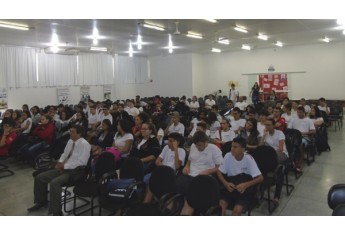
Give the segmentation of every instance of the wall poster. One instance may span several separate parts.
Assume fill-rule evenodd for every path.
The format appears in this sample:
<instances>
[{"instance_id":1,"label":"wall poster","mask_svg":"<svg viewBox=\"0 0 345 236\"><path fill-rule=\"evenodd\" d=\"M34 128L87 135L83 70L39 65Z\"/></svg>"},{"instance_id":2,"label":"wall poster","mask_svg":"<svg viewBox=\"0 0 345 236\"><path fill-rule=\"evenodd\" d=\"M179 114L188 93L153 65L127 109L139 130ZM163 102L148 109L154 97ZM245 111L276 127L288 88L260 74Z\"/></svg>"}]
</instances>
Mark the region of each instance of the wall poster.
<instances>
[{"instance_id":1,"label":"wall poster","mask_svg":"<svg viewBox=\"0 0 345 236\"><path fill-rule=\"evenodd\" d=\"M278 99L283 99L283 98L288 96L288 78L287 74L260 74L258 75L259 79L259 85L261 89L263 92L262 94L263 98L261 98L265 101L268 100L271 92L273 89L276 93L277 100Z\"/></svg>"},{"instance_id":2,"label":"wall poster","mask_svg":"<svg viewBox=\"0 0 345 236\"><path fill-rule=\"evenodd\" d=\"M57 88L57 92L58 104L62 104L64 105L69 104L71 103L70 96L70 92L69 88Z\"/></svg>"}]
</instances>

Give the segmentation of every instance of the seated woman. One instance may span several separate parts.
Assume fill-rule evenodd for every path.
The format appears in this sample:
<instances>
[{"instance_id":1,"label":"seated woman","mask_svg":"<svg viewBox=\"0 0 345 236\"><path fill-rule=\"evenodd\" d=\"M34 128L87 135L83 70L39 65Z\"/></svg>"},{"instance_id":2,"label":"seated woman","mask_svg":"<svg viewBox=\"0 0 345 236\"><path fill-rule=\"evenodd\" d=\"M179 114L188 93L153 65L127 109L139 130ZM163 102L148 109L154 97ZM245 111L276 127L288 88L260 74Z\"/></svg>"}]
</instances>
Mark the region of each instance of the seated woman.
<instances>
[{"instance_id":1,"label":"seated woman","mask_svg":"<svg viewBox=\"0 0 345 236\"><path fill-rule=\"evenodd\" d=\"M129 122L126 120L119 120L117 126L118 133L117 131L116 134L115 133L113 144L112 146L116 148L121 154L121 158L129 157L128 156L132 148L134 137L133 139L133 135L131 132L131 128Z\"/></svg>"},{"instance_id":2,"label":"seated woman","mask_svg":"<svg viewBox=\"0 0 345 236\"><path fill-rule=\"evenodd\" d=\"M141 113L134 118L135 126L132 127L132 132L134 136L135 139L137 139L141 137L141 130L142 124L147 122L149 121L149 117L148 114L144 113Z\"/></svg>"},{"instance_id":3,"label":"seated woman","mask_svg":"<svg viewBox=\"0 0 345 236\"><path fill-rule=\"evenodd\" d=\"M23 146L19 151L23 158L30 161L34 159L47 145L51 146L53 139L55 126L53 121L52 120L51 116L47 115L43 115L41 118L41 123L32 131L32 135L28 138L28 143Z\"/></svg>"},{"instance_id":4,"label":"seated woman","mask_svg":"<svg viewBox=\"0 0 345 236\"><path fill-rule=\"evenodd\" d=\"M113 142L114 137L114 133L111 129L112 125L110 121L111 120L106 119L105 118L101 124L102 129L100 133L98 135L93 141L91 147L92 153L93 151L93 156L97 156L104 150L108 147L111 147Z\"/></svg>"},{"instance_id":5,"label":"seated woman","mask_svg":"<svg viewBox=\"0 0 345 236\"><path fill-rule=\"evenodd\" d=\"M152 172L152 171L154 167L154 163L159 154L160 154L161 150L159 143L156 137L155 136L155 132L154 127L152 123L143 123L141 128L141 132L142 138L139 144L134 145L129 155L140 158L144 165L144 173L146 174Z\"/></svg>"},{"instance_id":6,"label":"seated woman","mask_svg":"<svg viewBox=\"0 0 345 236\"><path fill-rule=\"evenodd\" d=\"M239 136L240 137L244 138L246 141L246 150L249 151L254 150L259 144L259 132L257 128L257 122L255 119L251 118L250 117L247 121L244 129L240 131Z\"/></svg>"},{"instance_id":7,"label":"seated woman","mask_svg":"<svg viewBox=\"0 0 345 236\"><path fill-rule=\"evenodd\" d=\"M224 119L223 119L220 124L221 125L221 129L214 133L213 137L212 135L213 143L219 147L220 147L224 144L233 140L236 136L234 131L230 129L230 123L228 120Z\"/></svg>"},{"instance_id":8,"label":"seated woman","mask_svg":"<svg viewBox=\"0 0 345 236\"><path fill-rule=\"evenodd\" d=\"M19 110L15 110L12 114L12 119L15 123L14 129L15 127L16 129L20 127L21 122L20 117L21 119L21 112Z\"/></svg>"},{"instance_id":9,"label":"seated woman","mask_svg":"<svg viewBox=\"0 0 345 236\"><path fill-rule=\"evenodd\" d=\"M86 117L84 112L82 111L80 111L75 114L75 120L73 117L68 126L69 129L72 125L79 125L83 127L84 128L84 132L83 137L85 137L86 132L88 128L88 119Z\"/></svg>"},{"instance_id":10,"label":"seated woman","mask_svg":"<svg viewBox=\"0 0 345 236\"><path fill-rule=\"evenodd\" d=\"M319 127L324 124L324 120L322 116L321 115L319 108L317 106L313 106L310 111L309 116L309 118L313 121L315 128Z\"/></svg>"},{"instance_id":11,"label":"seated woman","mask_svg":"<svg viewBox=\"0 0 345 236\"><path fill-rule=\"evenodd\" d=\"M0 158L6 157L8 154L9 149L11 146L11 145L16 138L17 137L16 133L14 129L14 121L10 120L6 120L8 121L4 121L3 126L3 133L0 138Z\"/></svg>"},{"instance_id":12,"label":"seated woman","mask_svg":"<svg viewBox=\"0 0 345 236\"><path fill-rule=\"evenodd\" d=\"M22 112L21 121L20 127L15 129L15 130L17 133L17 137L13 145L15 145L17 149L24 145L26 143L30 133L32 125L32 121L30 112L25 110L25 111Z\"/></svg>"}]
</instances>

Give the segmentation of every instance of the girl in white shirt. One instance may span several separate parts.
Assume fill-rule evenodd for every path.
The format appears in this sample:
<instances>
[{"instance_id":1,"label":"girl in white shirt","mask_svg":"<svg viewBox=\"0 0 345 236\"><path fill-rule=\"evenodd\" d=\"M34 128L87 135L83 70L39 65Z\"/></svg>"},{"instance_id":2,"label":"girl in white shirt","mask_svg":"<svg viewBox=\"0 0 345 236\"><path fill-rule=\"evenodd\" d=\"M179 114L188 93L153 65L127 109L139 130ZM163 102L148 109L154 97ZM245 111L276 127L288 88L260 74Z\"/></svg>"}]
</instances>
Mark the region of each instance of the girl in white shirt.
<instances>
[{"instance_id":1,"label":"girl in white shirt","mask_svg":"<svg viewBox=\"0 0 345 236\"><path fill-rule=\"evenodd\" d=\"M125 120L119 120L117 127L118 131L115 135L114 137L114 141L112 146L119 150L121 154L121 157L127 157L129 154L131 150L133 143L134 138L132 133L131 132L131 128L129 122Z\"/></svg>"}]
</instances>

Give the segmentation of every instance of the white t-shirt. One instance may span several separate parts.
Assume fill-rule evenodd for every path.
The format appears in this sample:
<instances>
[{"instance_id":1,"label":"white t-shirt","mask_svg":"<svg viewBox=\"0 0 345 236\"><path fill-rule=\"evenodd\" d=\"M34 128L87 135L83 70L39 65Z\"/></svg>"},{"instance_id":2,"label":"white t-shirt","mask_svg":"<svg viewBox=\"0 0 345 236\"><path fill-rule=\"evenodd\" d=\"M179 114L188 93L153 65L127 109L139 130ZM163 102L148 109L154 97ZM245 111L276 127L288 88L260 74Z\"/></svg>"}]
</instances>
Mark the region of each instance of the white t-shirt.
<instances>
[{"instance_id":1,"label":"white t-shirt","mask_svg":"<svg viewBox=\"0 0 345 236\"><path fill-rule=\"evenodd\" d=\"M276 150L279 148L279 142L280 140L284 140L283 153L285 153L288 157L288 154L285 143L285 136L283 132L279 130L274 130L274 134L272 135L271 135L268 133L265 138L265 144L272 147Z\"/></svg>"},{"instance_id":2,"label":"white t-shirt","mask_svg":"<svg viewBox=\"0 0 345 236\"><path fill-rule=\"evenodd\" d=\"M324 121L325 120L321 117L319 117L315 119L310 118L314 124L315 127L315 124L321 122L321 125Z\"/></svg>"},{"instance_id":3,"label":"white t-shirt","mask_svg":"<svg viewBox=\"0 0 345 236\"><path fill-rule=\"evenodd\" d=\"M319 105L318 107L320 111L324 111L327 112L325 113L330 112L330 108L327 106L322 107Z\"/></svg>"},{"instance_id":4,"label":"white t-shirt","mask_svg":"<svg viewBox=\"0 0 345 236\"><path fill-rule=\"evenodd\" d=\"M25 121L22 122L20 126L21 128L25 128L25 127L27 123L27 122L31 122L30 123L29 127L25 130L22 131L23 134L27 134L31 132L30 131L32 126L32 120L29 116Z\"/></svg>"},{"instance_id":5,"label":"white t-shirt","mask_svg":"<svg viewBox=\"0 0 345 236\"><path fill-rule=\"evenodd\" d=\"M134 140L134 138L132 134L131 133L127 133L123 136L120 136L118 132L117 132L114 137L115 148L116 147L125 147L127 139L128 140ZM121 154L121 157L125 157L129 155L129 151L128 153L125 153Z\"/></svg>"},{"instance_id":6,"label":"white t-shirt","mask_svg":"<svg viewBox=\"0 0 345 236\"><path fill-rule=\"evenodd\" d=\"M168 130L168 134L176 132L176 133L180 133L183 137L184 136L184 132L185 128L183 124L179 122L176 126L173 124L171 124Z\"/></svg>"},{"instance_id":7,"label":"white t-shirt","mask_svg":"<svg viewBox=\"0 0 345 236\"><path fill-rule=\"evenodd\" d=\"M189 157L189 161L191 161L190 167L190 171L189 175L194 177L200 174L204 170L213 168L217 165L219 165L222 163L223 159L221 150L216 146L213 144L207 144L207 147L201 152L196 148L195 144L192 144L190 151Z\"/></svg>"},{"instance_id":8,"label":"white t-shirt","mask_svg":"<svg viewBox=\"0 0 345 236\"><path fill-rule=\"evenodd\" d=\"M221 138L220 135L219 131L215 132L212 138L215 139L219 139L224 142L228 142L233 140L236 136L233 130L229 129L228 131L221 131Z\"/></svg>"},{"instance_id":9,"label":"white t-shirt","mask_svg":"<svg viewBox=\"0 0 345 236\"><path fill-rule=\"evenodd\" d=\"M189 106L192 111L196 111L200 106L198 101L193 102L192 100L189 104Z\"/></svg>"},{"instance_id":10,"label":"white t-shirt","mask_svg":"<svg viewBox=\"0 0 345 236\"><path fill-rule=\"evenodd\" d=\"M168 166L172 167L175 171L176 170L175 165L175 152L171 150L168 146L167 144L163 149L161 155L160 153L159 158L162 158L162 164ZM184 149L180 148L178 148L178 152L179 160L181 161L181 165L183 165L185 161L186 153Z\"/></svg>"},{"instance_id":11,"label":"white t-shirt","mask_svg":"<svg viewBox=\"0 0 345 236\"><path fill-rule=\"evenodd\" d=\"M231 120L231 129L235 131L236 131L240 128L238 127L245 127L246 121L245 119L238 119L237 121L235 120Z\"/></svg>"},{"instance_id":12,"label":"white t-shirt","mask_svg":"<svg viewBox=\"0 0 345 236\"><path fill-rule=\"evenodd\" d=\"M230 177L231 176L235 176L239 174L244 173L250 175L254 178L260 175L261 175L261 173L254 159L250 154L244 153L244 155L241 161L236 160L234 156L229 151L224 157L223 163L220 165L219 170L224 174Z\"/></svg>"},{"instance_id":13,"label":"white t-shirt","mask_svg":"<svg viewBox=\"0 0 345 236\"><path fill-rule=\"evenodd\" d=\"M190 133L190 134L188 135L193 137L196 131L196 127L194 127ZM205 132L205 134L208 136L206 137L210 137L210 130L207 129Z\"/></svg>"},{"instance_id":14,"label":"white t-shirt","mask_svg":"<svg viewBox=\"0 0 345 236\"><path fill-rule=\"evenodd\" d=\"M237 102L235 103L235 107L237 107L242 111L244 111L248 105L247 103L243 101L244 102Z\"/></svg>"},{"instance_id":15,"label":"white t-shirt","mask_svg":"<svg viewBox=\"0 0 345 236\"><path fill-rule=\"evenodd\" d=\"M210 129L210 133L211 137L213 137L215 133L219 130L220 126L220 122L218 120L216 121L215 122L211 124Z\"/></svg>"},{"instance_id":16,"label":"white t-shirt","mask_svg":"<svg viewBox=\"0 0 345 236\"><path fill-rule=\"evenodd\" d=\"M299 118L291 121L288 127L289 128L295 129L299 130L302 134L308 132L312 130L315 130L315 127L313 121L308 118L299 119Z\"/></svg>"},{"instance_id":17,"label":"white t-shirt","mask_svg":"<svg viewBox=\"0 0 345 236\"><path fill-rule=\"evenodd\" d=\"M265 125L262 125L259 121L257 124L257 129L259 133L259 137L262 137L264 133Z\"/></svg>"},{"instance_id":18,"label":"white t-shirt","mask_svg":"<svg viewBox=\"0 0 345 236\"><path fill-rule=\"evenodd\" d=\"M205 104L205 108L212 109L210 108L214 105L216 105L216 104L215 100L211 99L213 100L207 99L206 98Z\"/></svg>"},{"instance_id":19,"label":"white t-shirt","mask_svg":"<svg viewBox=\"0 0 345 236\"><path fill-rule=\"evenodd\" d=\"M239 93L236 89L232 90L234 89L230 89L229 93L230 101L231 99L234 103L237 102L237 98L239 95Z\"/></svg>"},{"instance_id":20,"label":"white t-shirt","mask_svg":"<svg viewBox=\"0 0 345 236\"><path fill-rule=\"evenodd\" d=\"M99 120L100 119L98 113L97 115L97 111L94 115L91 113L89 113L88 118L88 126L90 129L92 125L97 123Z\"/></svg>"},{"instance_id":21,"label":"white t-shirt","mask_svg":"<svg viewBox=\"0 0 345 236\"><path fill-rule=\"evenodd\" d=\"M288 126L290 122L294 119L298 119L297 113L293 114L292 111L290 115L286 114L288 113L283 113L281 117L283 117L285 120L285 122Z\"/></svg>"},{"instance_id":22,"label":"white t-shirt","mask_svg":"<svg viewBox=\"0 0 345 236\"><path fill-rule=\"evenodd\" d=\"M309 113L311 109L312 108L308 105L305 105L304 108L306 113L309 114Z\"/></svg>"},{"instance_id":23,"label":"white t-shirt","mask_svg":"<svg viewBox=\"0 0 345 236\"><path fill-rule=\"evenodd\" d=\"M111 114L109 113L108 115L104 115L102 112L99 116L99 117L98 121L101 122L103 122L104 119L106 119L110 120L111 124L113 123L113 118Z\"/></svg>"},{"instance_id":24,"label":"white t-shirt","mask_svg":"<svg viewBox=\"0 0 345 236\"><path fill-rule=\"evenodd\" d=\"M128 112L128 114L132 116L133 117L137 116L137 114L138 116L140 112L139 112L138 108L134 107L130 108L128 107L127 106L124 110Z\"/></svg>"},{"instance_id":25,"label":"white t-shirt","mask_svg":"<svg viewBox=\"0 0 345 236\"><path fill-rule=\"evenodd\" d=\"M159 135L160 137L158 140L159 144L162 146L164 136L164 132L162 128L159 128L158 132L157 133L157 139Z\"/></svg>"}]
</instances>

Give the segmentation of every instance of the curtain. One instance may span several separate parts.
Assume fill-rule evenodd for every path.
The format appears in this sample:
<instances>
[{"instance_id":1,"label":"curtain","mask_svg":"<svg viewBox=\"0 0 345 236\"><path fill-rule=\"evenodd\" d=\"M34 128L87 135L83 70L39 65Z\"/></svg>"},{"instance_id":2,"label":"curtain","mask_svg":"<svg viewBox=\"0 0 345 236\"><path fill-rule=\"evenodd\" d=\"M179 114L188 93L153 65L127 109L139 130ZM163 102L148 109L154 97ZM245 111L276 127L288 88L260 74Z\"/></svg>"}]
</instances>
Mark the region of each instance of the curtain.
<instances>
[{"instance_id":1,"label":"curtain","mask_svg":"<svg viewBox=\"0 0 345 236\"><path fill-rule=\"evenodd\" d=\"M38 84L42 86L69 86L76 85L77 69L77 56L73 55L68 55L46 54L42 52L38 54Z\"/></svg>"},{"instance_id":2,"label":"curtain","mask_svg":"<svg viewBox=\"0 0 345 236\"><path fill-rule=\"evenodd\" d=\"M104 54L80 54L79 57L79 66L78 85L101 85L114 84L113 67L113 63L112 56Z\"/></svg>"},{"instance_id":3,"label":"curtain","mask_svg":"<svg viewBox=\"0 0 345 236\"><path fill-rule=\"evenodd\" d=\"M125 84L144 83L148 83L149 81L149 62L147 58L145 57L135 57L121 56L117 55L116 58L116 62L115 71L117 72L118 80L121 83Z\"/></svg>"},{"instance_id":4,"label":"curtain","mask_svg":"<svg viewBox=\"0 0 345 236\"><path fill-rule=\"evenodd\" d=\"M0 47L0 77L1 87L15 88L26 87L34 87L37 85L36 76L36 49L27 48L11 47Z\"/></svg>"}]
</instances>

